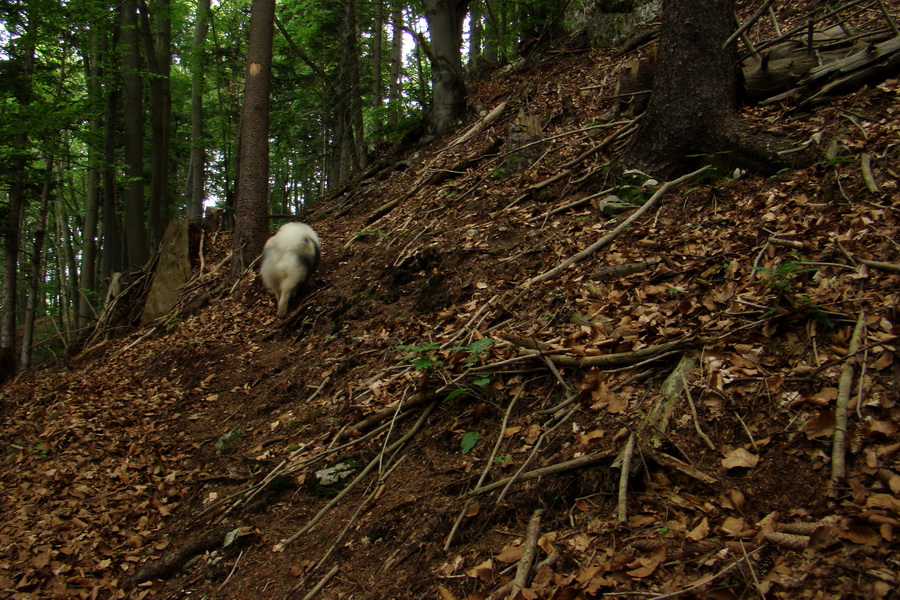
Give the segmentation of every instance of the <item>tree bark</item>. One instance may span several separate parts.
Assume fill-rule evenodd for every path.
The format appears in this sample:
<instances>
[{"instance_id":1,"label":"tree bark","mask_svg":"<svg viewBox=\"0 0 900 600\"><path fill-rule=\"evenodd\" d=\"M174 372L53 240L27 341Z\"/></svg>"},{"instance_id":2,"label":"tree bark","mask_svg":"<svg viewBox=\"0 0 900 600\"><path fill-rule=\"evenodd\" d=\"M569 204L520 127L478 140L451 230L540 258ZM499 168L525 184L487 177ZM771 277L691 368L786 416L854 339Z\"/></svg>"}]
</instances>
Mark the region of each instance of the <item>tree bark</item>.
<instances>
[{"instance_id":1,"label":"tree bark","mask_svg":"<svg viewBox=\"0 0 900 600\"><path fill-rule=\"evenodd\" d=\"M95 115L88 121L91 135L88 147L88 165L86 189L84 227L82 235L82 248L81 279L79 283L78 312L78 326L80 330L86 328L93 318L93 299L97 294L97 279L96 275L97 257L97 233L99 217L100 189L100 157L102 150L99 146L102 124L100 119ZM84 54L85 72L87 81L89 104L96 109L102 108L100 62L102 58L99 48L100 36L96 29L92 29L90 35L92 50Z\"/></svg>"},{"instance_id":2,"label":"tree bark","mask_svg":"<svg viewBox=\"0 0 900 600\"><path fill-rule=\"evenodd\" d=\"M429 127L432 134L438 136L442 135L450 130L465 110L465 87L461 56L462 34L463 21L467 12L468 0L424 0L423 4L431 39L431 48L434 57L432 67L432 105L429 120Z\"/></svg>"},{"instance_id":3,"label":"tree bark","mask_svg":"<svg viewBox=\"0 0 900 600\"><path fill-rule=\"evenodd\" d=\"M150 73L150 113L151 137L149 219L149 240L151 252L155 252L161 242L169 217L168 187L169 181L169 152L171 132L171 92L170 85L171 63L171 35L170 0L155 0L154 7L156 28L155 35L151 24L150 13L146 0L140 0L142 29L146 55Z\"/></svg>"},{"instance_id":4,"label":"tree bark","mask_svg":"<svg viewBox=\"0 0 900 600\"><path fill-rule=\"evenodd\" d=\"M109 83L104 89L106 97L105 118L104 167L102 173L102 247L101 270L103 278L108 281L113 273L123 271L123 256L120 223L117 210L117 198L115 180L116 150L118 126L119 89L116 84ZM113 61L108 36L103 36L103 63L111 66Z\"/></svg>"},{"instance_id":5,"label":"tree bark","mask_svg":"<svg viewBox=\"0 0 900 600\"><path fill-rule=\"evenodd\" d=\"M26 370L31 364L35 318L40 284L43 278L43 268L42 254L46 232L46 228L49 198L51 191L53 164L48 158L45 162L46 166L46 179L43 185L37 219L33 233L33 246L30 264L28 283L23 321L23 332L20 367Z\"/></svg>"},{"instance_id":6,"label":"tree bark","mask_svg":"<svg viewBox=\"0 0 900 600\"><path fill-rule=\"evenodd\" d=\"M192 44L191 62L192 74L191 105L191 157L190 161L191 175L190 199L188 205L188 218L192 220L198 220L202 218L205 181L206 147L205 145L203 104L204 70L206 63L204 44L209 27L210 0L197 0L195 31Z\"/></svg>"},{"instance_id":7,"label":"tree bark","mask_svg":"<svg viewBox=\"0 0 900 600\"><path fill-rule=\"evenodd\" d=\"M396 124L401 113L400 102L402 98L402 89L400 81L403 59L402 53L403 49L403 17L402 6L398 0L394 0L394 4L392 12L392 28L391 59L388 97L391 108L389 123Z\"/></svg>"},{"instance_id":8,"label":"tree bark","mask_svg":"<svg viewBox=\"0 0 900 600\"><path fill-rule=\"evenodd\" d=\"M275 0L253 0L251 10L247 65L241 120L240 169L235 210L234 260L232 274L238 277L247 266L261 254L268 234L268 195L269 163L268 146L272 50L275 12Z\"/></svg>"},{"instance_id":9,"label":"tree bark","mask_svg":"<svg viewBox=\"0 0 900 600\"><path fill-rule=\"evenodd\" d=\"M18 259L22 217L26 200L28 153L28 134L24 132L16 135L12 143L15 154L10 160L10 172L15 174L9 185L7 211L3 226L3 279L0 291L0 372L0 385L15 375L16 369L16 337ZM34 71L35 51L33 37L37 30L37 19L30 11L20 57L21 65L19 72L21 79L15 87L17 103L23 109L30 104L32 95L32 75Z\"/></svg>"},{"instance_id":10,"label":"tree bark","mask_svg":"<svg viewBox=\"0 0 900 600\"><path fill-rule=\"evenodd\" d=\"M143 84L141 76L141 59L140 55L137 7L137 0L124 0L121 10L121 32L124 118L124 148L126 181L124 187L125 238L127 250L127 265L132 266L143 267L149 256L149 250L145 218L144 193L143 136Z\"/></svg>"},{"instance_id":11,"label":"tree bark","mask_svg":"<svg viewBox=\"0 0 900 600\"><path fill-rule=\"evenodd\" d=\"M769 170L777 159L764 140L752 137L743 131L738 119L737 106L738 69L736 42L721 48L736 26L733 0L663 0L657 67L647 110L637 131L625 153L622 164L666 177L692 170L701 164L713 162L728 167L735 166L757 170Z\"/></svg>"}]
</instances>

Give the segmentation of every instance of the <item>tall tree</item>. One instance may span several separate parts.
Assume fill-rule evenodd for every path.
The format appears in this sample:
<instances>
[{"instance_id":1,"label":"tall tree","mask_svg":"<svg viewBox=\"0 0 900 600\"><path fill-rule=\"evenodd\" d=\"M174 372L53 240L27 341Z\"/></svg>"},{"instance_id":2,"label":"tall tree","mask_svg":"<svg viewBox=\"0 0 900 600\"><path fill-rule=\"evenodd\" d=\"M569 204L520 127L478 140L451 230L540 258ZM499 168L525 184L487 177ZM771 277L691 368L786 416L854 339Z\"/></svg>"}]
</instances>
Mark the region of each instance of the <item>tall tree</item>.
<instances>
[{"instance_id":1,"label":"tall tree","mask_svg":"<svg viewBox=\"0 0 900 600\"><path fill-rule=\"evenodd\" d=\"M204 193L206 154L204 127L203 96L206 55L204 44L209 27L210 0L197 0L194 32L191 55L191 152L189 180L190 184L190 195L187 214L190 219L197 220L201 218Z\"/></svg>"},{"instance_id":2,"label":"tall tree","mask_svg":"<svg viewBox=\"0 0 900 600\"><path fill-rule=\"evenodd\" d=\"M713 155L726 164L767 171L778 162L777 155L767 147L767 139L746 132L738 118L738 70L736 41L723 48L724 43L735 29L734 0L663 0L660 38L656 73L647 110L637 131L625 153L623 163L665 176L691 170L699 160L710 160L699 155Z\"/></svg>"},{"instance_id":3,"label":"tall tree","mask_svg":"<svg viewBox=\"0 0 900 600\"><path fill-rule=\"evenodd\" d=\"M235 222L233 274L238 275L261 254L268 232L268 212L269 153L268 144L272 53L275 12L275 0L252 0L246 74L241 117L240 167L235 213Z\"/></svg>"},{"instance_id":4,"label":"tall tree","mask_svg":"<svg viewBox=\"0 0 900 600\"><path fill-rule=\"evenodd\" d=\"M127 179L124 186L125 236L128 266L143 267L149 256L149 249L145 217L144 192L144 165L143 84L141 70L140 41L137 8L138 0L124 0L121 6L121 29L123 93L125 174Z\"/></svg>"},{"instance_id":5,"label":"tall tree","mask_svg":"<svg viewBox=\"0 0 900 600\"><path fill-rule=\"evenodd\" d=\"M171 0L156 0L153 4L156 29L152 28L150 10L145 0L140 0L140 11L145 53L151 76L150 81L151 164L150 173L149 224L150 249L155 250L161 241L169 216L169 162L171 127L171 88L170 84L172 53L171 46Z\"/></svg>"},{"instance_id":6,"label":"tall tree","mask_svg":"<svg viewBox=\"0 0 900 600\"><path fill-rule=\"evenodd\" d=\"M11 179L9 183L8 206L3 225L3 279L0 294L0 383L5 382L16 373L16 341L17 285L20 231L28 184L28 129L23 126L12 138L9 168ZM27 15L15 12L9 15L15 19L25 18L24 32L9 53L13 57L11 67L15 83L13 87L18 111L24 114L29 108L32 98L32 79L35 61L35 36L38 30L36 11L30 11ZM15 22L7 19L8 26Z\"/></svg>"},{"instance_id":7,"label":"tall tree","mask_svg":"<svg viewBox=\"0 0 900 600\"><path fill-rule=\"evenodd\" d=\"M432 58L432 104L429 122L431 132L435 135L442 135L452 128L465 109L465 83L461 56L463 22L467 12L468 0L423 0L424 10L428 25L431 40Z\"/></svg>"}]
</instances>

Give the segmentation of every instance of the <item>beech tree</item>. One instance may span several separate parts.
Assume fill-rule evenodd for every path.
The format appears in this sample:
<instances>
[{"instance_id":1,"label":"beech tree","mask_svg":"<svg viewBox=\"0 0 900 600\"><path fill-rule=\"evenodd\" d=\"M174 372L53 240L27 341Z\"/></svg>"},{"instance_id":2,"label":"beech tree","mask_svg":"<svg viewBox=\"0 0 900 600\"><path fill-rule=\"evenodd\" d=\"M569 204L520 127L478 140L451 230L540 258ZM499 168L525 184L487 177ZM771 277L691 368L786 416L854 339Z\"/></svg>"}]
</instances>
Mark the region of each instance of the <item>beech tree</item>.
<instances>
[{"instance_id":1,"label":"beech tree","mask_svg":"<svg viewBox=\"0 0 900 600\"><path fill-rule=\"evenodd\" d=\"M663 0L661 26L656 72L647 110L623 158L623 164L664 176L690 171L701 161L709 162L710 158L701 155L713 155L727 165L768 171L778 162L766 139L748 133L738 119L738 67L736 41L723 48L724 43L736 28L733 0Z\"/></svg>"},{"instance_id":2,"label":"beech tree","mask_svg":"<svg viewBox=\"0 0 900 600\"><path fill-rule=\"evenodd\" d=\"M467 12L468 0L423 0L424 10L431 39L432 61L432 103L429 121L431 132L435 135L442 135L452 128L465 109L465 95L466 91L462 61L461 57L463 22Z\"/></svg>"}]
</instances>

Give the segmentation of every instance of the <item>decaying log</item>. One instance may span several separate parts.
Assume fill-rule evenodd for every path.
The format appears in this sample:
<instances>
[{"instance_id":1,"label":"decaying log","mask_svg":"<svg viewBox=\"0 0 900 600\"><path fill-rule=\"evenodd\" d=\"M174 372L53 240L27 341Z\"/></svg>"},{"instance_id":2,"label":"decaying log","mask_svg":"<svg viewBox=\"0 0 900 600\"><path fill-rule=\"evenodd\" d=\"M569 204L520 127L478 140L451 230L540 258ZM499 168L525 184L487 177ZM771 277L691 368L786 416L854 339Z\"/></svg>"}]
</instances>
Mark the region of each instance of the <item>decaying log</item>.
<instances>
[{"instance_id":1,"label":"decaying log","mask_svg":"<svg viewBox=\"0 0 900 600\"><path fill-rule=\"evenodd\" d=\"M855 358L845 362L840 373L838 385L838 395L836 403L832 453L831 488L832 494L835 494L838 487L846 476L845 456L847 451L845 445L848 428L848 420L847 409L854 376L854 370L859 358ZM853 355L859 350L863 334L865 322L865 312L861 311L859 315L849 345L848 354Z\"/></svg>"}]
</instances>

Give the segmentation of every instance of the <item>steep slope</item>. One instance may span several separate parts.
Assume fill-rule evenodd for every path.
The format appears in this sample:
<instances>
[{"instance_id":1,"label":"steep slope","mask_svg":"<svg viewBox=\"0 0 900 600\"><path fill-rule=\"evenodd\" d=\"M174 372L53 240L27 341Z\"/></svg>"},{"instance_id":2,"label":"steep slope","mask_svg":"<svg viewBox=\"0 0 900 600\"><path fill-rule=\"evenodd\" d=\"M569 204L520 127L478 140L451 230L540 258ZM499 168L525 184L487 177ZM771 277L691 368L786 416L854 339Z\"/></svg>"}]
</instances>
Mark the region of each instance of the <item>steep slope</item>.
<instances>
[{"instance_id":1,"label":"steep slope","mask_svg":"<svg viewBox=\"0 0 900 600\"><path fill-rule=\"evenodd\" d=\"M745 111L747 122L821 154L820 163L769 178L706 173L671 188L617 179L609 167L630 132L631 120L612 118L614 73L622 60L598 51L565 50L476 86L471 102L507 110L461 144L448 139L392 161L312 206L304 217L322 236L322 263L314 283L283 322L253 270L238 282L226 282L229 234L205 234L203 267L170 317L157 328L93 343L64 369L27 373L3 391L1 467L5 484L0 522L0 596L14 598L127 597L304 598L321 582L323 598L501 598L509 595L524 555L538 562L533 578L522 570L518 598L573 598L638 593L646 598L681 593L714 598L885 598L896 588L900 371L896 361L900 209L897 80L879 83L802 115L779 105ZM614 192L623 199L654 204L617 237L563 269L553 270L614 230L632 211L606 217L599 202ZM839 455L846 457L846 473L833 474L836 419L845 401L849 423ZM324 485L316 471L346 464L349 477ZM524 145L536 120L544 138L510 156L506 144Z\"/></svg>"}]
</instances>

